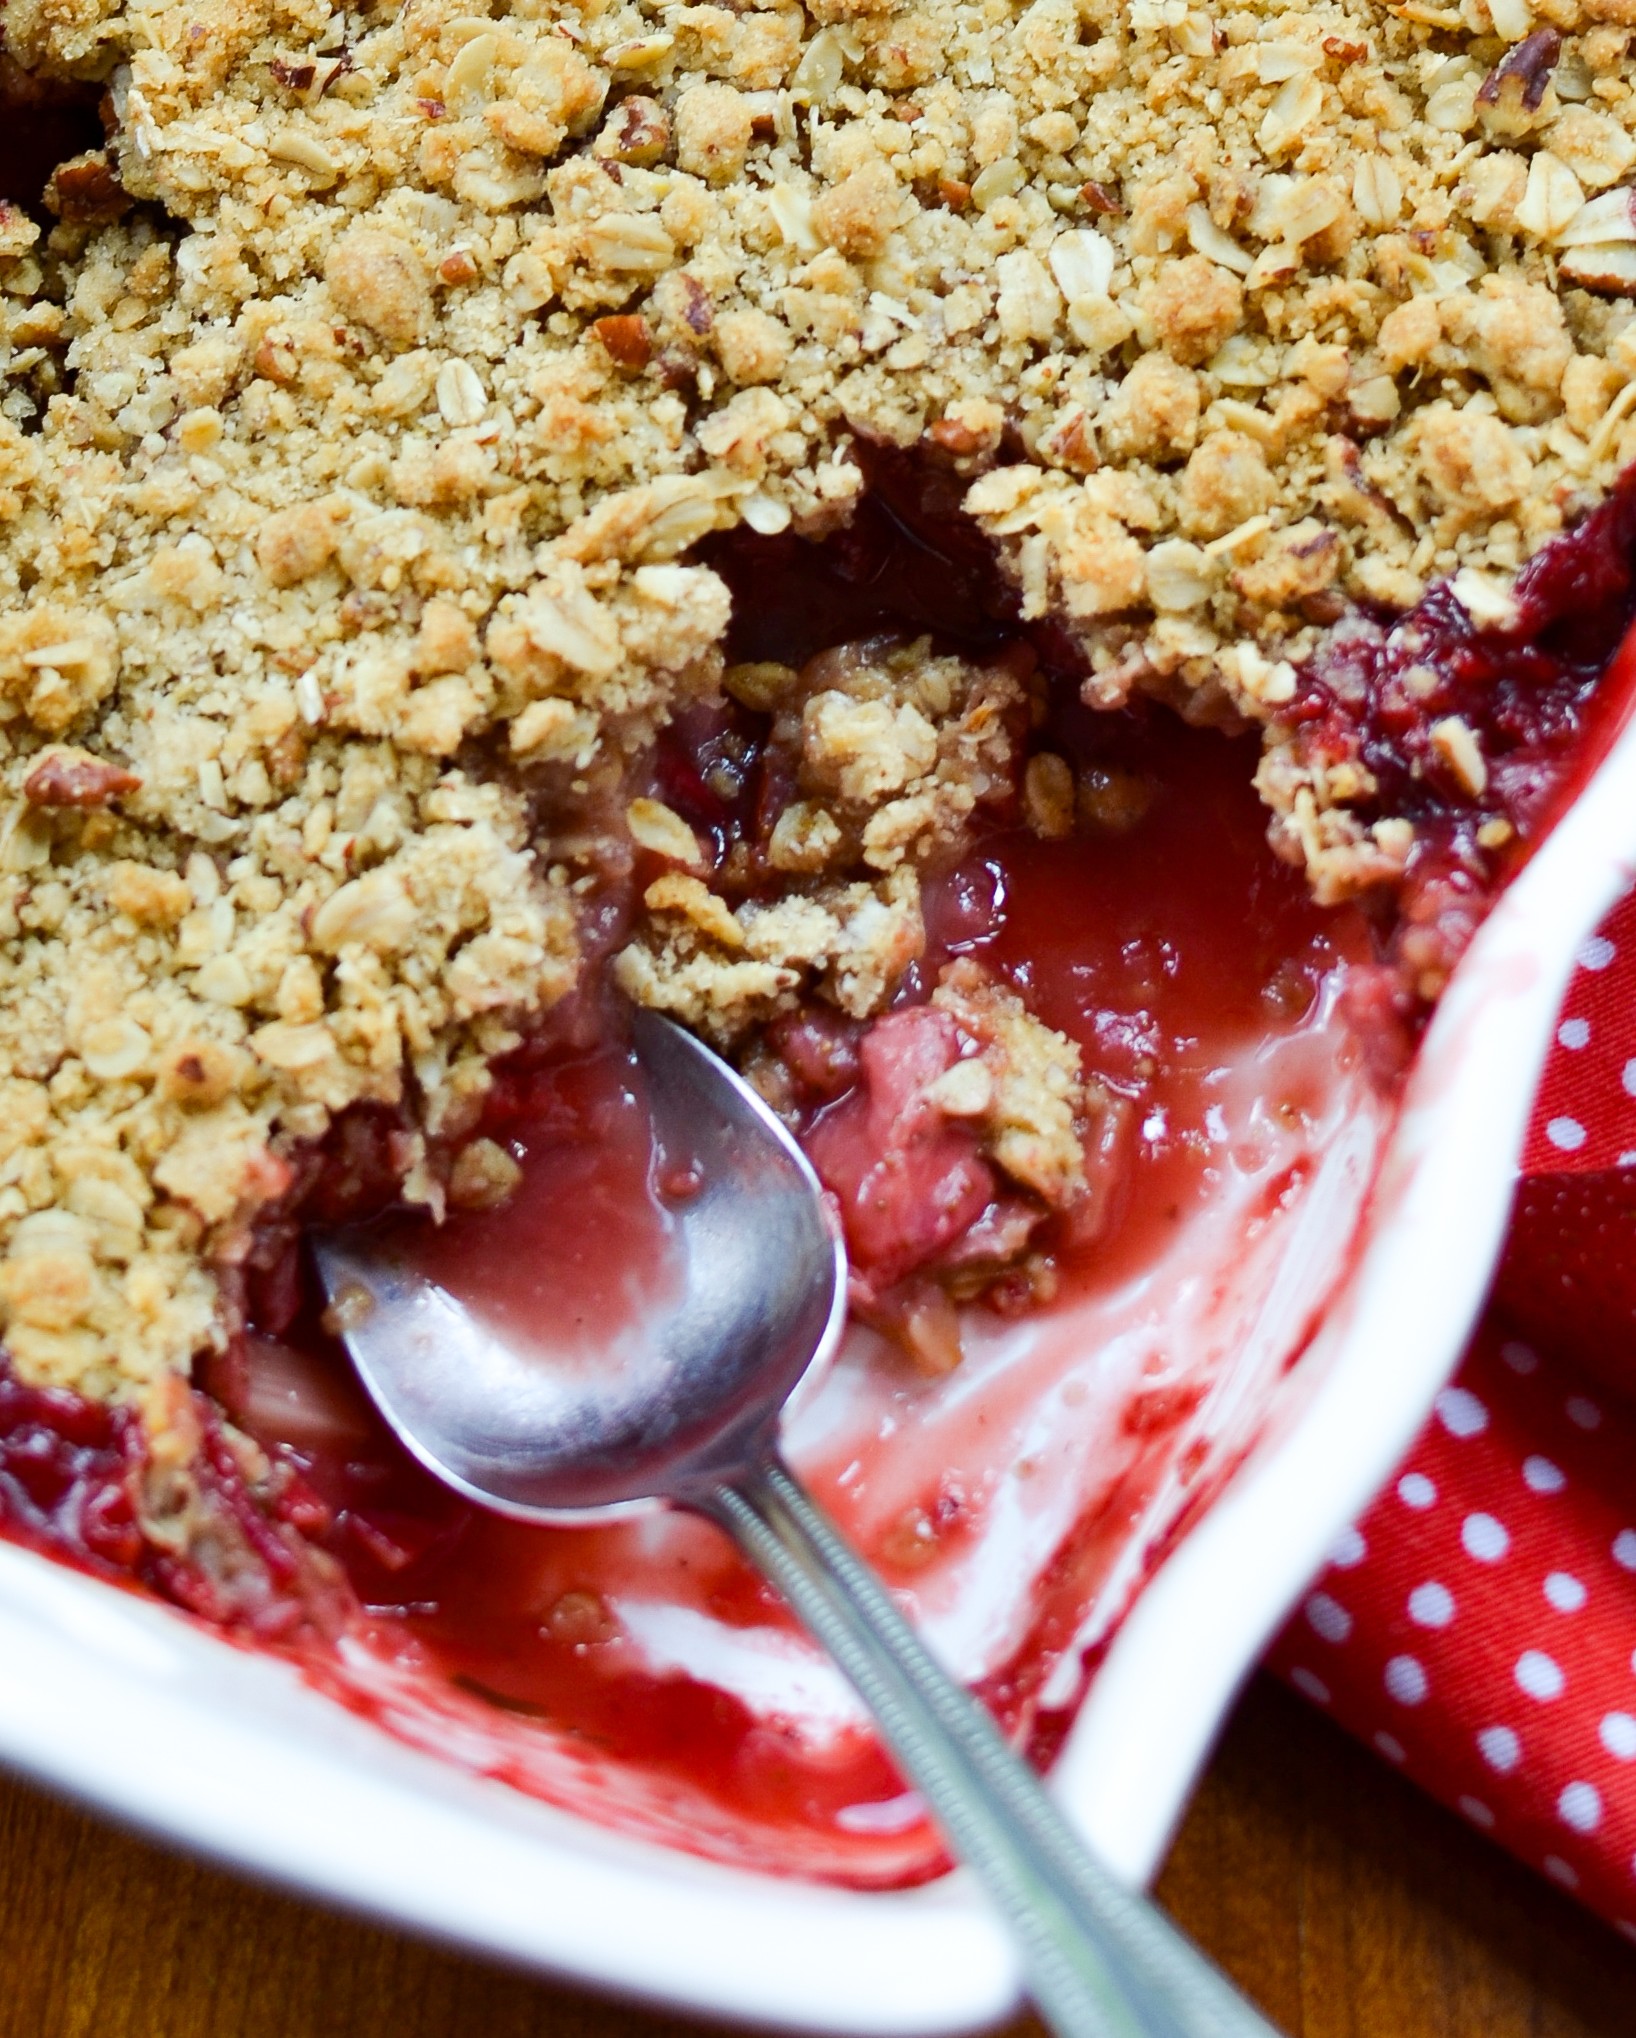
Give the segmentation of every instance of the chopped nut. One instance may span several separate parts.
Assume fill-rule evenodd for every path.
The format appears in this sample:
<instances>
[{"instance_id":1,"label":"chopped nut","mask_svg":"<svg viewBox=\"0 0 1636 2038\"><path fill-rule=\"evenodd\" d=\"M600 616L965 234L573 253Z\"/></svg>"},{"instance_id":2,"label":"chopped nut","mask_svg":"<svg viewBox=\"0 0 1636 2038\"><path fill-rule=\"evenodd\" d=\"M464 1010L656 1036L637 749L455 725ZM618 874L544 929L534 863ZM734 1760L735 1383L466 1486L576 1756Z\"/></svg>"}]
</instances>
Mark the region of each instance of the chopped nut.
<instances>
[{"instance_id":1,"label":"chopped nut","mask_svg":"<svg viewBox=\"0 0 1636 2038\"><path fill-rule=\"evenodd\" d=\"M96 224L118 219L128 212L133 202L118 179L106 150L93 150L77 156L57 166L46 185L42 198L47 209L69 224Z\"/></svg>"},{"instance_id":2,"label":"chopped nut","mask_svg":"<svg viewBox=\"0 0 1636 2038\"><path fill-rule=\"evenodd\" d=\"M1488 769L1476 734L1462 718L1450 715L1436 721L1430 726L1429 737L1433 747L1454 776L1461 789L1472 798L1479 798L1487 788Z\"/></svg>"},{"instance_id":3,"label":"chopped nut","mask_svg":"<svg viewBox=\"0 0 1636 2038\"><path fill-rule=\"evenodd\" d=\"M1621 188L1603 194L1587 202L1566 222L1557 229L1555 238L1562 247L1596 246L1636 241L1636 190Z\"/></svg>"},{"instance_id":4,"label":"chopped nut","mask_svg":"<svg viewBox=\"0 0 1636 2038\"><path fill-rule=\"evenodd\" d=\"M24 781L24 797L33 807L97 809L140 788L141 777L109 761L75 749L54 749L46 752Z\"/></svg>"},{"instance_id":5,"label":"chopped nut","mask_svg":"<svg viewBox=\"0 0 1636 2038\"><path fill-rule=\"evenodd\" d=\"M1477 95L1480 102L1489 105L1498 103L1507 82L1513 82L1519 91L1522 104L1530 111L1537 110L1542 103L1561 51L1561 34L1551 26L1534 32L1510 49L1497 67L1485 79Z\"/></svg>"},{"instance_id":6,"label":"chopped nut","mask_svg":"<svg viewBox=\"0 0 1636 2038\"><path fill-rule=\"evenodd\" d=\"M832 28L824 28L810 40L790 77L788 90L794 102L807 106L824 106L831 100L843 81L845 58L840 36Z\"/></svg>"},{"instance_id":7,"label":"chopped nut","mask_svg":"<svg viewBox=\"0 0 1636 2038\"><path fill-rule=\"evenodd\" d=\"M1619 294L1636 295L1636 241L1623 240L1596 245L1574 246L1565 252L1560 263L1560 275L1588 288Z\"/></svg>"},{"instance_id":8,"label":"chopped nut","mask_svg":"<svg viewBox=\"0 0 1636 2038\"><path fill-rule=\"evenodd\" d=\"M653 354L652 335L645 319L639 314L622 314L603 317L594 321L590 329L611 359L622 369L638 372L649 364Z\"/></svg>"}]
</instances>

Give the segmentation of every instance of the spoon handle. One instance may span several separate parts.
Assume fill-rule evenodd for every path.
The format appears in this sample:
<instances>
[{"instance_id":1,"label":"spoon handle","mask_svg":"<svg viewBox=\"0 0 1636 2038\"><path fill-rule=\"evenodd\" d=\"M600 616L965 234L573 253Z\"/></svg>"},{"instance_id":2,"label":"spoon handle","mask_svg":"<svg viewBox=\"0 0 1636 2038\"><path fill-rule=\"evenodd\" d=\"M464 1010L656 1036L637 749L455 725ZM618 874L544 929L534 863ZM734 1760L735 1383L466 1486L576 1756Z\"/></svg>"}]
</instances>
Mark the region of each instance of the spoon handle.
<instances>
[{"instance_id":1,"label":"spoon handle","mask_svg":"<svg viewBox=\"0 0 1636 2038\"><path fill-rule=\"evenodd\" d=\"M694 1496L691 1504L726 1529L832 1656L862 1696L901 1767L923 1794L956 1854L972 1869L1007 1918L1023 1950L1031 1996L1059 2038L1272 2038L1271 2028L1150 1901L1120 1884L1093 1859L1031 1770L1004 1739L988 1712L940 1667L901 1615L881 1581L856 1554L787 1468L774 1458L744 1477Z\"/></svg>"}]
</instances>

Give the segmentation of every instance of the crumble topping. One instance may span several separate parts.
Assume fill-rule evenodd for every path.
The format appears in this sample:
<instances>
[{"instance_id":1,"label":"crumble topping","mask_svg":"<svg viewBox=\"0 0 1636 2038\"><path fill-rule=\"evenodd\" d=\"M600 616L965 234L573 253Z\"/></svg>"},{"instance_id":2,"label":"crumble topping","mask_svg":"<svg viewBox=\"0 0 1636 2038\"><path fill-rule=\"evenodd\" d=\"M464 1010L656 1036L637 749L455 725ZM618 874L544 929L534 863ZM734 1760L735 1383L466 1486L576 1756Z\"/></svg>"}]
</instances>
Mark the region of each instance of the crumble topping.
<instances>
[{"instance_id":1,"label":"crumble topping","mask_svg":"<svg viewBox=\"0 0 1636 2038\"><path fill-rule=\"evenodd\" d=\"M801 671L771 663L731 668L724 683L735 698L772 716L767 749L786 763L790 793L757 856L730 858L712 888L683 870L665 871L643 893L650 923L615 961L615 978L630 997L671 1014L725 1047L816 991L854 1020L878 1014L924 946L918 867L955 862L981 809L1011 797L1028 705L1023 681L1011 664L976 666L956 657L932 657L927 641L903 645L884 640L822 654ZM684 822L663 808L667 825L642 814L632 832L651 849L685 866L699 862L698 845ZM755 887L736 907L726 894ZM763 896L770 873L779 895Z\"/></svg>"},{"instance_id":2,"label":"crumble topping","mask_svg":"<svg viewBox=\"0 0 1636 2038\"><path fill-rule=\"evenodd\" d=\"M1308 7L1059 0L813 0L812 6L447 0L333 11L326 0L9 0L6 40L24 66L105 83L110 140L53 177L49 232L10 207L0 219L0 1081L0 1328L22 1374L106 1394L157 1378L223 1333L213 1276L290 1178L285 1153L356 1101L407 1102L434 1140L469 1130L491 1061L576 980L576 900L620 853L661 859L618 973L627 989L728 1040L813 988L853 1016L877 1011L919 946L918 866L946 853L1023 738L1006 720L1024 680L918 654L816 678L742 667L726 681L776 715L800 781L766 848L781 894L770 902L707 870L678 815L627 796L657 727L721 683L727 590L688 549L730 525L818 535L845 521L862 488L858 441L925 447L961 477L966 508L1000 548L1028 617L1059 613L1084 649L1093 704L1151 692L1193 716L1267 725L1262 785L1284 850L1336 898L1403 868L1413 824L1357 817L1369 774L1297 748L1281 719L1303 660L1355 602L1406 608L1443 576L1476 621L1504 623L1515 571L1635 454L1636 131L1627 0L1320 0ZM1061 760L1032 759L1022 789L1031 826L1065 833L1076 794ZM1049 1081L1015 1110L1018 1165L1052 1180ZM1484 757L1462 724L1436 740L1450 771L1480 791ZM402 1156L408 1195L440 1197L419 1133Z\"/></svg>"}]
</instances>

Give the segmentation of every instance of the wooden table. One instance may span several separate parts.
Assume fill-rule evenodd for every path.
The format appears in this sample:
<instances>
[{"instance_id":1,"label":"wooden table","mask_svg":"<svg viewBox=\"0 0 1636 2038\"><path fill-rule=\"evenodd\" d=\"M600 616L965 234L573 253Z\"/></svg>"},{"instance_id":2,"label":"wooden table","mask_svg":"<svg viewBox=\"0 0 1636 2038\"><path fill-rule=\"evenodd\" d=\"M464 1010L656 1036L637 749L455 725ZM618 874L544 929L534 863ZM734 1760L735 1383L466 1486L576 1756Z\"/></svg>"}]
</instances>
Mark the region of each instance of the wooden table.
<instances>
[{"instance_id":1,"label":"wooden table","mask_svg":"<svg viewBox=\"0 0 1636 2038\"><path fill-rule=\"evenodd\" d=\"M1271 1684L1259 1683L1241 1704L1177 1842L1159 1890L1181 1921L1295 2038L1621 2038L1636 2030L1636 1953ZM698 2027L556 1988L273 1894L115 1831L30 1789L0 1782L0 2035L9 2038L471 2038L697 2038Z\"/></svg>"}]
</instances>

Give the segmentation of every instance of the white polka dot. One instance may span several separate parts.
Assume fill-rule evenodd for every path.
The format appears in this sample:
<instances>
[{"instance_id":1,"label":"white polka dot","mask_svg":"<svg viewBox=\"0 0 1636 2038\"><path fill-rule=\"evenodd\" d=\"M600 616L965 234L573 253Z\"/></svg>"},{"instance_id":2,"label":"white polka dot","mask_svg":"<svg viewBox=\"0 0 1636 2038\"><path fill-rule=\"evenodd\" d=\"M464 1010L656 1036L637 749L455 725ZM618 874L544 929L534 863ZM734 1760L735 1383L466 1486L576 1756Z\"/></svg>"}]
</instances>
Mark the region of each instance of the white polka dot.
<instances>
[{"instance_id":1,"label":"white polka dot","mask_svg":"<svg viewBox=\"0 0 1636 2038\"><path fill-rule=\"evenodd\" d=\"M1396 1489L1399 1498L1406 1505L1417 1510L1424 1510L1431 1507L1437 1499L1437 1489L1429 1478L1418 1472L1405 1473L1399 1480ZM1631 1566L1636 1569L1636 1560Z\"/></svg>"},{"instance_id":2,"label":"white polka dot","mask_svg":"<svg viewBox=\"0 0 1636 2038\"><path fill-rule=\"evenodd\" d=\"M1557 1116L1548 1121L1545 1129L1547 1141L1559 1150L1567 1152L1576 1151L1585 1144L1587 1136L1584 1126L1577 1120L1568 1116Z\"/></svg>"},{"instance_id":3,"label":"white polka dot","mask_svg":"<svg viewBox=\"0 0 1636 2038\"><path fill-rule=\"evenodd\" d=\"M1399 1703L1408 1706L1418 1705L1426 1698L1430 1683L1423 1666L1414 1656L1400 1654L1390 1659L1385 1666L1384 1681L1388 1694Z\"/></svg>"},{"instance_id":4,"label":"white polka dot","mask_svg":"<svg viewBox=\"0 0 1636 2038\"><path fill-rule=\"evenodd\" d=\"M1373 1737L1373 1744L1379 1753L1393 1763L1403 1763L1406 1759L1406 1750L1401 1742L1394 1736L1384 1731L1379 1731Z\"/></svg>"},{"instance_id":5,"label":"white polka dot","mask_svg":"<svg viewBox=\"0 0 1636 2038\"><path fill-rule=\"evenodd\" d=\"M1636 1571L1636 1530L1627 1527L1621 1530L1616 1536L1611 1547L1611 1553L1616 1563L1627 1570Z\"/></svg>"},{"instance_id":6,"label":"white polka dot","mask_svg":"<svg viewBox=\"0 0 1636 2038\"><path fill-rule=\"evenodd\" d=\"M1606 1751L1617 1760L1629 1762L1636 1759L1636 1719L1626 1712L1614 1711L1604 1716L1599 1728L1599 1738Z\"/></svg>"},{"instance_id":7,"label":"white polka dot","mask_svg":"<svg viewBox=\"0 0 1636 2038\"><path fill-rule=\"evenodd\" d=\"M1624 1064L1622 1072L1622 1083L1627 1094L1636 1095L1636 1059L1630 1059Z\"/></svg>"},{"instance_id":8,"label":"white polka dot","mask_svg":"<svg viewBox=\"0 0 1636 2038\"><path fill-rule=\"evenodd\" d=\"M1553 1494L1561 1491L1566 1484L1566 1476L1554 1462L1536 1453L1524 1460L1522 1474L1525 1484L1533 1491L1540 1494Z\"/></svg>"},{"instance_id":9,"label":"white polka dot","mask_svg":"<svg viewBox=\"0 0 1636 2038\"><path fill-rule=\"evenodd\" d=\"M1322 1639L1334 1643L1342 1643L1349 1637L1353 1626L1352 1615L1328 1593L1315 1592L1306 1601L1304 1610L1308 1623Z\"/></svg>"},{"instance_id":10,"label":"white polka dot","mask_svg":"<svg viewBox=\"0 0 1636 2038\"><path fill-rule=\"evenodd\" d=\"M1497 1562L1505 1556L1510 1546L1510 1535L1496 1518L1485 1512L1474 1512L1462 1522L1461 1539L1466 1552L1475 1560L1487 1563Z\"/></svg>"},{"instance_id":11,"label":"white polka dot","mask_svg":"<svg viewBox=\"0 0 1636 2038\"><path fill-rule=\"evenodd\" d=\"M1518 1735L1510 1728L1501 1724L1480 1730L1476 1738L1479 1749L1488 1765L1501 1774L1508 1774L1517 1767L1521 1756L1521 1745Z\"/></svg>"},{"instance_id":12,"label":"white polka dot","mask_svg":"<svg viewBox=\"0 0 1636 2038\"><path fill-rule=\"evenodd\" d=\"M1496 1822L1494 1812L1479 1799L1469 1795L1463 1795L1458 1800L1458 1809L1473 1823L1486 1830L1491 1830Z\"/></svg>"},{"instance_id":13,"label":"white polka dot","mask_svg":"<svg viewBox=\"0 0 1636 2038\"><path fill-rule=\"evenodd\" d=\"M1512 1339L1504 1342L1500 1348L1500 1356L1511 1370L1522 1376L1530 1375L1537 1370L1540 1362L1538 1354L1531 1346L1520 1340Z\"/></svg>"},{"instance_id":14,"label":"white polka dot","mask_svg":"<svg viewBox=\"0 0 1636 2038\"><path fill-rule=\"evenodd\" d=\"M1560 1667L1553 1658L1541 1651L1529 1649L1520 1654L1514 1667L1515 1681L1526 1694L1540 1701L1554 1700L1563 1692L1566 1680Z\"/></svg>"},{"instance_id":15,"label":"white polka dot","mask_svg":"<svg viewBox=\"0 0 1636 2038\"><path fill-rule=\"evenodd\" d=\"M1543 1589L1546 1600L1556 1611L1566 1614L1576 1613L1583 1608L1587 1598L1586 1588L1580 1580L1568 1573L1557 1571L1549 1574L1545 1579Z\"/></svg>"},{"instance_id":16,"label":"white polka dot","mask_svg":"<svg viewBox=\"0 0 1636 2038\"><path fill-rule=\"evenodd\" d=\"M1368 1555L1368 1547L1364 1537L1354 1525L1342 1531L1329 1551L1329 1561L1332 1566L1342 1569L1353 1569Z\"/></svg>"},{"instance_id":17,"label":"white polka dot","mask_svg":"<svg viewBox=\"0 0 1636 2038\"><path fill-rule=\"evenodd\" d=\"M1600 1792L1590 1782L1575 1780L1565 1786L1558 1799L1557 1808L1559 1817L1576 1831L1587 1834L1595 1830L1601 1821L1603 1807Z\"/></svg>"},{"instance_id":18,"label":"white polka dot","mask_svg":"<svg viewBox=\"0 0 1636 2038\"><path fill-rule=\"evenodd\" d=\"M1409 1595L1407 1606L1411 1620L1422 1627L1440 1629L1448 1626L1454 1617L1455 1605L1452 1595L1440 1582L1428 1581L1417 1586Z\"/></svg>"},{"instance_id":19,"label":"white polka dot","mask_svg":"<svg viewBox=\"0 0 1636 2038\"><path fill-rule=\"evenodd\" d=\"M1573 1051L1583 1049L1589 1041L1591 1029L1588 1020L1576 1017L1563 1020L1557 1031L1557 1040L1563 1048Z\"/></svg>"},{"instance_id":20,"label":"white polka dot","mask_svg":"<svg viewBox=\"0 0 1636 2038\"><path fill-rule=\"evenodd\" d=\"M1602 1412L1598 1404L1584 1396L1572 1396L1565 1402L1565 1411L1571 1421L1578 1427L1588 1432L1599 1428L1603 1419Z\"/></svg>"},{"instance_id":21,"label":"white polka dot","mask_svg":"<svg viewBox=\"0 0 1636 2038\"><path fill-rule=\"evenodd\" d=\"M1489 1419L1487 1408L1473 1393L1463 1387L1449 1386L1440 1391L1434 1402L1436 1413L1448 1432L1456 1438L1463 1439L1480 1434L1487 1428Z\"/></svg>"},{"instance_id":22,"label":"white polka dot","mask_svg":"<svg viewBox=\"0 0 1636 2038\"><path fill-rule=\"evenodd\" d=\"M1621 1168L1636 1167L1636 1149L1630 1149L1621 1152L1616 1158L1616 1165Z\"/></svg>"},{"instance_id":23,"label":"white polka dot","mask_svg":"<svg viewBox=\"0 0 1636 2038\"><path fill-rule=\"evenodd\" d=\"M1543 1873L1549 1878L1568 1890L1576 1890L1579 1885L1579 1875L1573 1867L1559 1856L1547 1855L1541 1863Z\"/></svg>"},{"instance_id":24,"label":"white polka dot","mask_svg":"<svg viewBox=\"0 0 1636 2038\"><path fill-rule=\"evenodd\" d=\"M1603 935L1593 935L1585 940L1578 949L1576 959L1581 968L1593 971L1605 970L1615 957L1616 951L1614 943Z\"/></svg>"},{"instance_id":25,"label":"white polka dot","mask_svg":"<svg viewBox=\"0 0 1636 2038\"><path fill-rule=\"evenodd\" d=\"M1324 1681L1306 1668L1298 1666L1291 1669L1289 1676L1290 1683L1312 1702L1321 1705L1328 1705L1331 1697L1330 1689Z\"/></svg>"}]
</instances>

